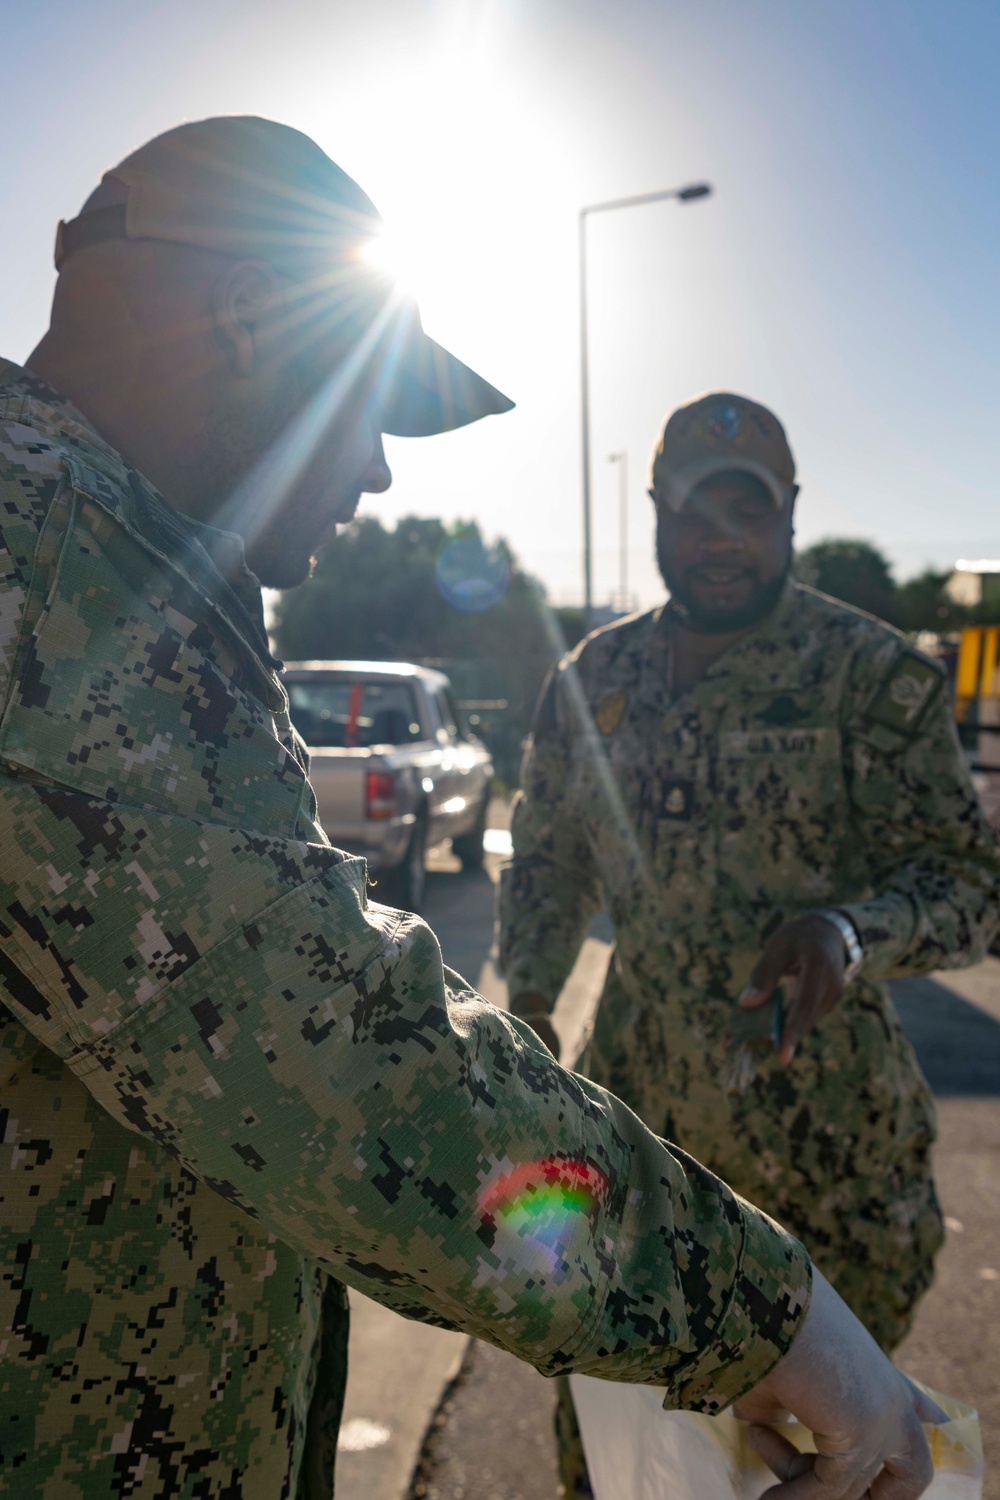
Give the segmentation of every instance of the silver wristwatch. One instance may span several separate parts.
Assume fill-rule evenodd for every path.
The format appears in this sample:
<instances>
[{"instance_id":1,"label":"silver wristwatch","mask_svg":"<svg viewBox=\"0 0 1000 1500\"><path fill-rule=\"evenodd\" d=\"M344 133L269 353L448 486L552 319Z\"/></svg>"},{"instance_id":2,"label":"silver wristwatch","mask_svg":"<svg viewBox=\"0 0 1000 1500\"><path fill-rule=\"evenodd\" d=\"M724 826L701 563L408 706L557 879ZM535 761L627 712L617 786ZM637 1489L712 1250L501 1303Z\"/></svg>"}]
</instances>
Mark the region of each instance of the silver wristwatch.
<instances>
[{"instance_id":1,"label":"silver wristwatch","mask_svg":"<svg viewBox=\"0 0 1000 1500\"><path fill-rule=\"evenodd\" d=\"M857 976L861 969L864 957L864 951L856 929L850 919L840 911L829 909L822 909L816 913L837 928L842 937L847 957L843 978L844 985L851 983Z\"/></svg>"}]
</instances>

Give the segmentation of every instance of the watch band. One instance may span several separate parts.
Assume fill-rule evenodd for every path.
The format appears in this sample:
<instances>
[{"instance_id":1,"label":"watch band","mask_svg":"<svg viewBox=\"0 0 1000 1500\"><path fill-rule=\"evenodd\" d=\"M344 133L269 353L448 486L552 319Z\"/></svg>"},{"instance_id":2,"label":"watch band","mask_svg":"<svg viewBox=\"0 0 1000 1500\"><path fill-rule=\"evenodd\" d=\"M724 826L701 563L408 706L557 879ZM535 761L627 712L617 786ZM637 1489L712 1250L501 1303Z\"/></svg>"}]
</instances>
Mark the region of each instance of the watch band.
<instances>
[{"instance_id":1,"label":"watch band","mask_svg":"<svg viewBox=\"0 0 1000 1500\"><path fill-rule=\"evenodd\" d=\"M816 913L837 928L843 940L847 958L843 979L845 985L851 983L857 976L861 969L864 958L864 950L856 929L850 919L840 911L829 909L823 909Z\"/></svg>"}]
</instances>

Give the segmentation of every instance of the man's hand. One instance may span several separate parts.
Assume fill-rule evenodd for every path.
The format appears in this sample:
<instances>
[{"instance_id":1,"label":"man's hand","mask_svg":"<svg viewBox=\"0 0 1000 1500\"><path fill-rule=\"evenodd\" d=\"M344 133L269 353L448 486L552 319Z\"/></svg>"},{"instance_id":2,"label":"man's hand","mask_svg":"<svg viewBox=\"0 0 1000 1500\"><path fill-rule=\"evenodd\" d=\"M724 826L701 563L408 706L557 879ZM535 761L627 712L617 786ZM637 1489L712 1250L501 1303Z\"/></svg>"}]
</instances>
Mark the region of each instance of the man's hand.
<instances>
[{"instance_id":1,"label":"man's hand","mask_svg":"<svg viewBox=\"0 0 1000 1500\"><path fill-rule=\"evenodd\" d=\"M735 1404L734 1414L753 1423L749 1435L756 1451L782 1482L766 1492L774 1500L889 1500L915 1500L932 1481L932 1463L920 1423L945 1421L945 1414L893 1366L822 1275L814 1268L813 1295L802 1327L788 1353L754 1390ZM817 1454L801 1455L775 1428L758 1424L780 1419L787 1410L815 1435Z\"/></svg>"},{"instance_id":2,"label":"man's hand","mask_svg":"<svg viewBox=\"0 0 1000 1500\"><path fill-rule=\"evenodd\" d=\"M526 1022L558 1061L560 1059L561 1043L551 1023L550 1016L551 1004L540 994L528 991L519 993L509 999L509 1007L510 1013Z\"/></svg>"},{"instance_id":3,"label":"man's hand","mask_svg":"<svg viewBox=\"0 0 1000 1500\"><path fill-rule=\"evenodd\" d=\"M791 1062L799 1042L841 1000L846 959L844 940L839 930L821 914L806 914L782 925L769 939L738 1002L744 1009L763 1005L772 996L779 979L790 977L790 983L785 987L788 1000L779 1050L780 1060L787 1064Z\"/></svg>"}]
</instances>

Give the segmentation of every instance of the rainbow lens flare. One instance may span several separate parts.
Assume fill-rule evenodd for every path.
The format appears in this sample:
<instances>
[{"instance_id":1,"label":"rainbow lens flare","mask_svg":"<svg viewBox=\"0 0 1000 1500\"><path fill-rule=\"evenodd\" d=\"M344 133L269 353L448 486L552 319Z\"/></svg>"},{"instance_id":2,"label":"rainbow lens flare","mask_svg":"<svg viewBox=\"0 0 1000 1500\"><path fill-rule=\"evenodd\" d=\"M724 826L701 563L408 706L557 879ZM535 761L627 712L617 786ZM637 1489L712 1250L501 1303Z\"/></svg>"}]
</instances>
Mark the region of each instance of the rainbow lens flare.
<instances>
[{"instance_id":1,"label":"rainbow lens flare","mask_svg":"<svg viewBox=\"0 0 1000 1500\"><path fill-rule=\"evenodd\" d=\"M569 1237L577 1214L592 1216L604 1201L609 1182L603 1172L588 1163L554 1157L549 1157L512 1168L487 1184L479 1194L479 1209L492 1224L501 1223L506 1230L543 1246L553 1254L553 1265L558 1260L554 1253Z\"/></svg>"}]
</instances>

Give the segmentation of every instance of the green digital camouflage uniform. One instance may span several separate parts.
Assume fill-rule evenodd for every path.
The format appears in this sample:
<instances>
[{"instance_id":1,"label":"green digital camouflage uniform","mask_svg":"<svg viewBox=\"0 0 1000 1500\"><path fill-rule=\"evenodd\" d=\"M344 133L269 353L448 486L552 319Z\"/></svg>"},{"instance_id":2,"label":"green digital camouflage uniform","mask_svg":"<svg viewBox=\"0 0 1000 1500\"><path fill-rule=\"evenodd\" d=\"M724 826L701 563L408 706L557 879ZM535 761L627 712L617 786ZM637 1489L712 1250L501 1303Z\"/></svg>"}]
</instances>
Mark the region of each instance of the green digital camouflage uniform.
<instances>
[{"instance_id":1,"label":"green digital camouflage uniform","mask_svg":"<svg viewBox=\"0 0 1000 1500\"><path fill-rule=\"evenodd\" d=\"M346 1332L337 1277L408 1316L478 1334L552 1374L573 1370L667 1386L667 1404L714 1410L759 1380L789 1345L808 1299L809 1263L800 1245L683 1153L656 1140L617 1099L557 1066L529 1029L486 1004L447 968L424 922L367 900L365 863L328 846L261 625L260 595L235 538L186 522L112 452L80 415L31 374L0 364L0 659L3 861L0 873L0 1262L0 1493L22 1500L187 1497L199 1500L264 1500L329 1493Z\"/></svg>"},{"instance_id":2,"label":"green digital camouflage uniform","mask_svg":"<svg viewBox=\"0 0 1000 1500\"><path fill-rule=\"evenodd\" d=\"M932 1100L882 979L977 962L997 920L998 854L961 760L942 671L888 626L806 588L791 584L764 624L711 665L694 688L672 701L669 692L670 609L630 617L591 636L561 665L542 697L513 820L514 858L501 877L501 951L511 993L533 991L554 1003L603 893L617 937L585 1070L628 1102L651 1129L683 1146L792 1231L887 1350L899 1342L931 1274L943 1231L928 1160L935 1129ZM726 1040L735 1002L772 931L795 914L828 906L851 918L864 944L864 967L834 1012L806 1037L788 1068L770 1051L742 1091L728 1085Z\"/></svg>"},{"instance_id":3,"label":"green digital camouflage uniform","mask_svg":"<svg viewBox=\"0 0 1000 1500\"><path fill-rule=\"evenodd\" d=\"M531 991L554 1004L603 894L617 936L584 1071L628 1102L653 1131L678 1142L801 1237L814 1259L887 1351L900 1342L930 1281L943 1231L928 1158L935 1131L933 1102L881 978L976 962L997 919L997 853L961 761L941 672L894 631L809 589L791 585L764 626L713 663L692 691L670 701L669 610L653 611L598 631L565 660L543 693L513 818L514 860L502 873L500 942L510 993ZM797 912L832 906L851 916L865 944L865 966L835 1012L804 1040L790 1068L758 1054L750 1079L736 1089L728 1040L734 1003L771 932ZM556 1424L566 1495L590 1493L568 1382L561 1382Z\"/></svg>"}]
</instances>

